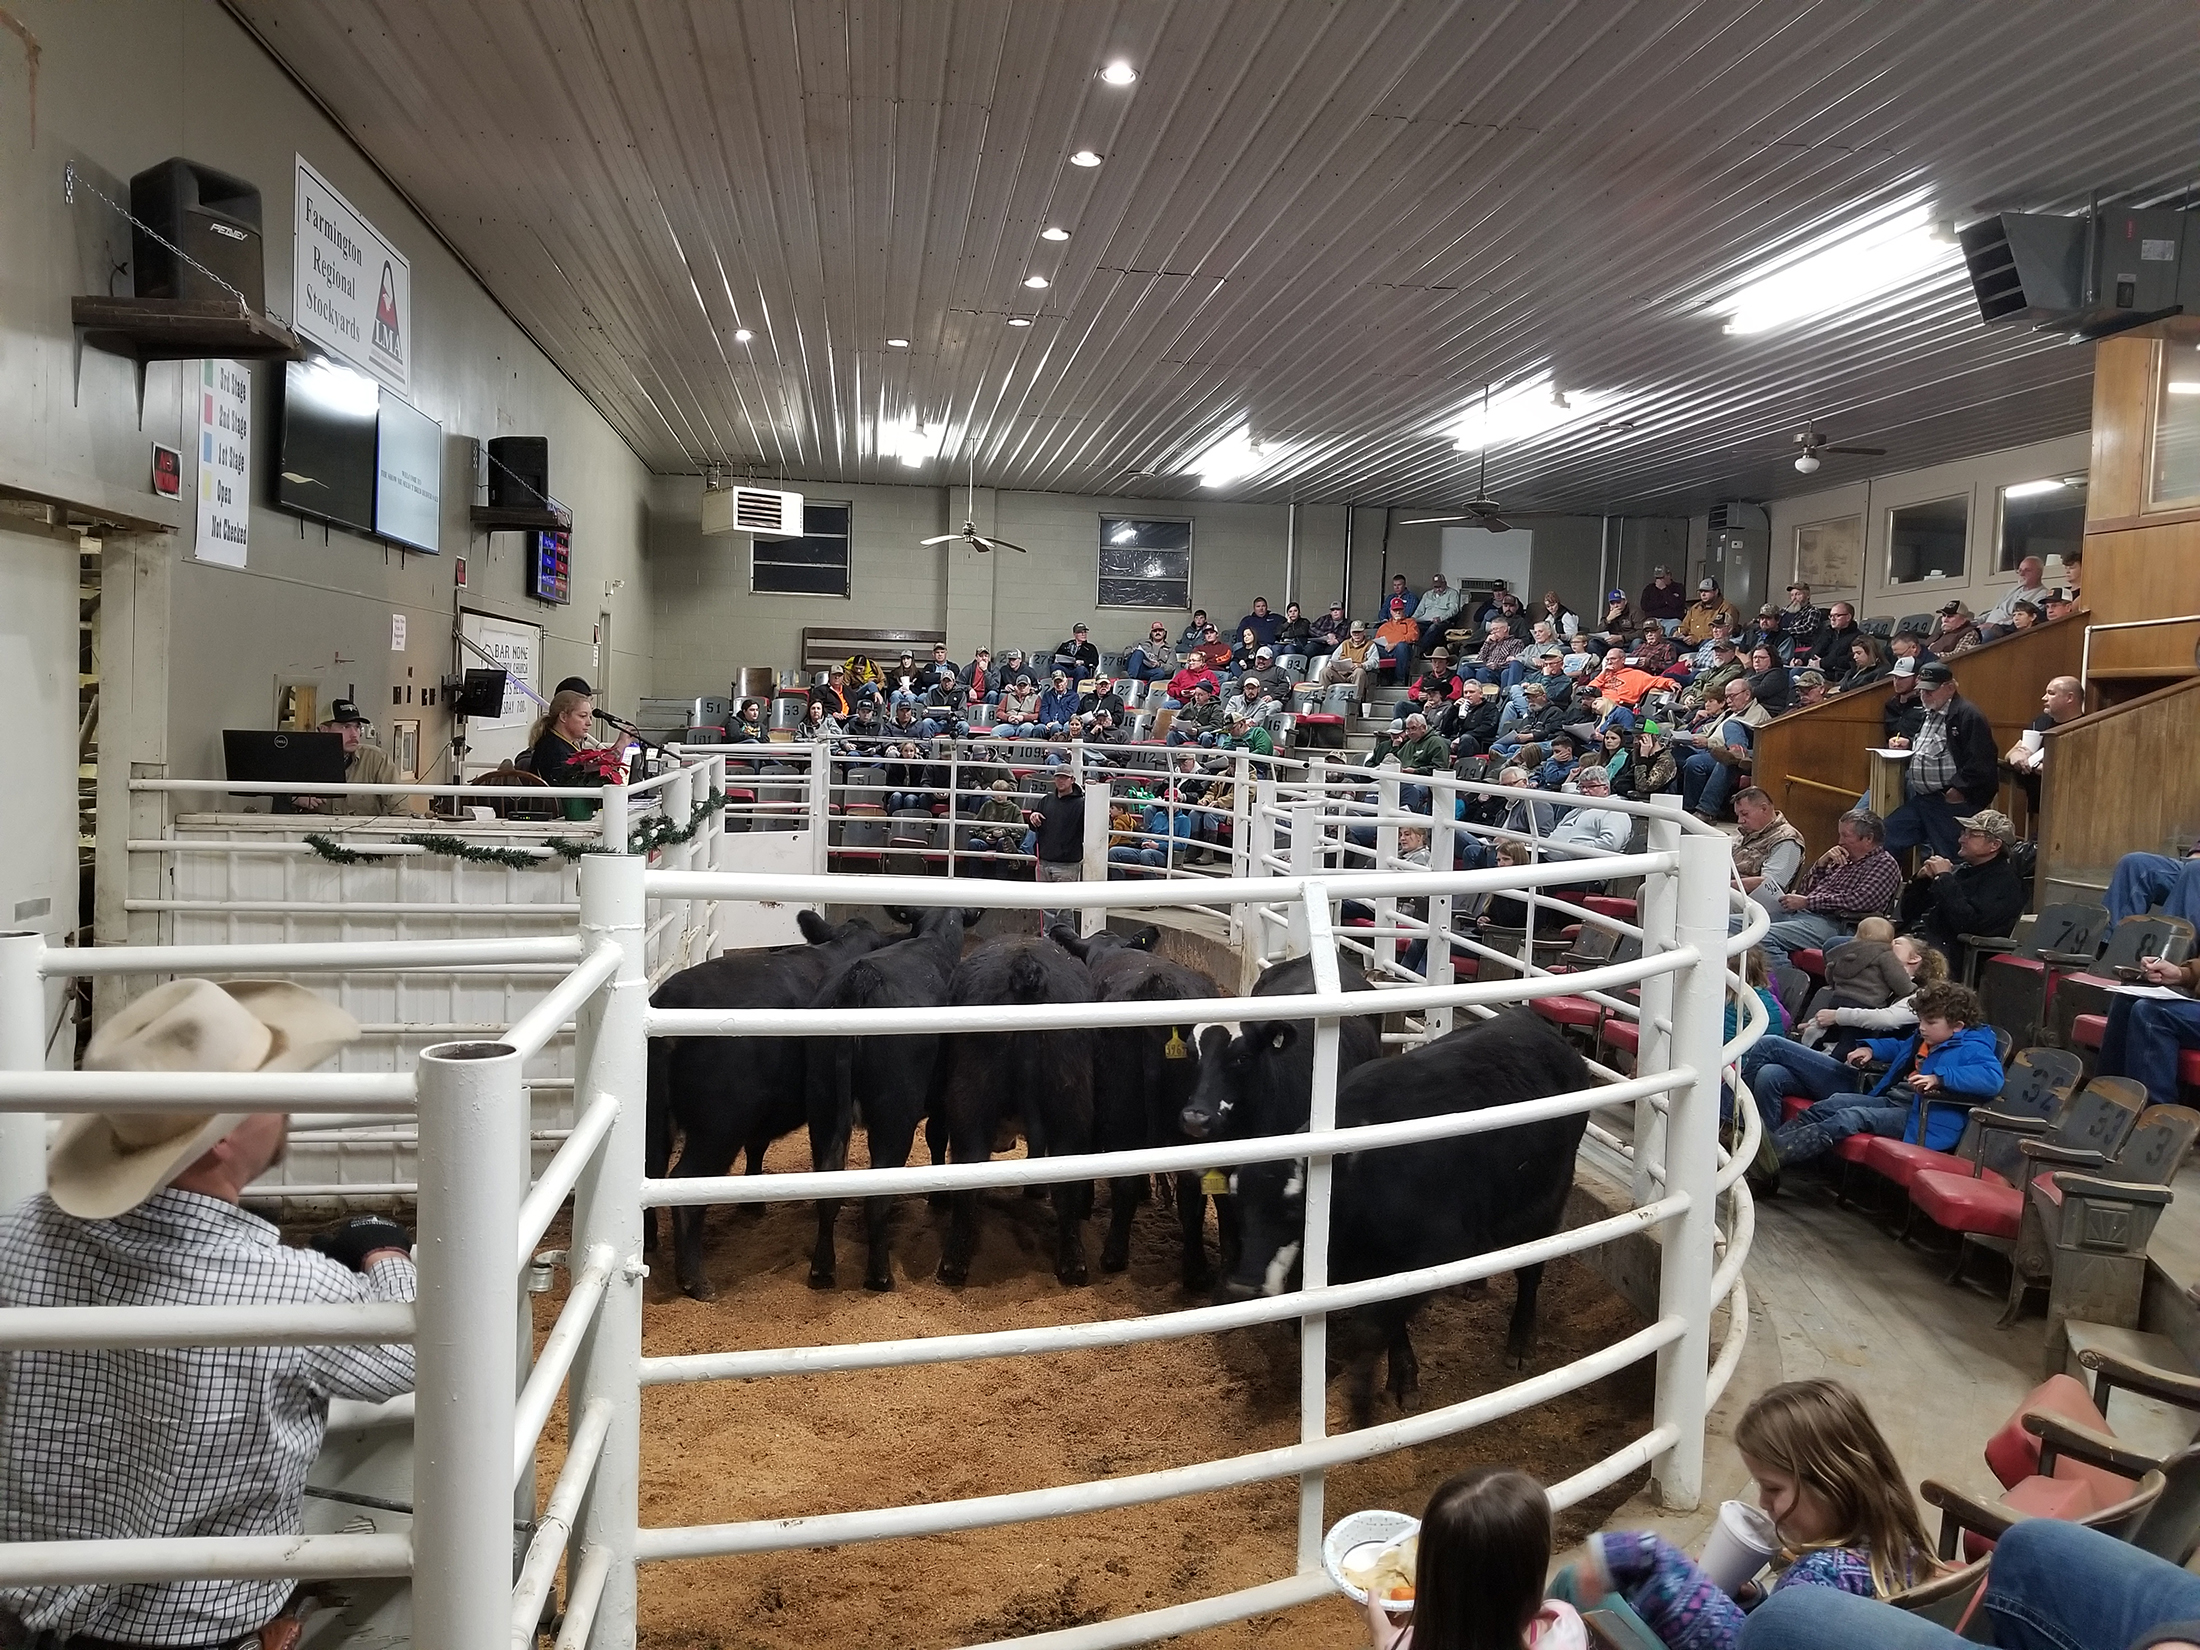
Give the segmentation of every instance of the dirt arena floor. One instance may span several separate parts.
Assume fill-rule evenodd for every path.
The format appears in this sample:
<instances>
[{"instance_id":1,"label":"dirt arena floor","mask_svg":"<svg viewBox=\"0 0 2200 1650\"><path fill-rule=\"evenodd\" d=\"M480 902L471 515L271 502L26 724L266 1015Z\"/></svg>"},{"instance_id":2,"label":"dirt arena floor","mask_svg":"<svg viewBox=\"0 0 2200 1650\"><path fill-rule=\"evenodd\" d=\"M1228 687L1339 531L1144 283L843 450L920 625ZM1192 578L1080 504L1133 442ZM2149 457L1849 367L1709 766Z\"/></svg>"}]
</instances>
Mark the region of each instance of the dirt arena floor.
<instances>
[{"instance_id":1,"label":"dirt arena floor","mask_svg":"<svg viewBox=\"0 0 2200 1650\"><path fill-rule=\"evenodd\" d=\"M1126 1348L913 1369L651 1388L643 1396L642 1523L661 1525L798 1515L991 1494L1151 1470L1287 1444L1296 1438L1296 1330L1279 1327ZM820 1646L946 1647L1079 1625L1278 1578L1292 1569L1297 1489L1285 1482L1015 1528L643 1568L640 1601L642 1650L811 1650ZM673 1293L666 1256L648 1285L645 1349L655 1355L957 1333L1140 1314L1193 1304L1178 1287L1174 1213L1151 1205L1140 1212L1129 1271L1105 1277L1096 1266L1105 1213L1087 1225L1094 1286L1066 1291L1051 1276L1047 1205L998 1195L984 1200L971 1282L959 1292L937 1285L934 1213L919 1199L900 1204L893 1227L897 1289L884 1296L864 1291L860 1206L844 1205L838 1229L840 1288L816 1293L805 1284L815 1219L809 1205L772 1205L761 1217L717 1209L708 1224L709 1268L720 1299L701 1304ZM1419 1509L1437 1481L1474 1463L1505 1462L1552 1483L1647 1430L1652 1386L1648 1361L1569 1396L1462 1438L1335 1471L1328 1480L1327 1518L1366 1506ZM1414 1326L1425 1406L1442 1405L1506 1384L1501 1345L1513 1288L1501 1277L1479 1298L1452 1293L1430 1303ZM1632 1309L1584 1265L1568 1259L1545 1273L1537 1368L1549 1368L1641 1327ZM1363 1646L1359 1614L1341 1598L1175 1640L1199 1650ZM1643 1482L1639 1473L1561 1518L1562 1545L1592 1530ZM546 1495L564 1445L562 1410L546 1434L540 1482ZM807 1143L794 1136L774 1150L773 1170L807 1169ZM562 1295L536 1298L537 1334L548 1331ZM1330 1428L1345 1428L1340 1383L1331 1383Z\"/></svg>"}]
</instances>

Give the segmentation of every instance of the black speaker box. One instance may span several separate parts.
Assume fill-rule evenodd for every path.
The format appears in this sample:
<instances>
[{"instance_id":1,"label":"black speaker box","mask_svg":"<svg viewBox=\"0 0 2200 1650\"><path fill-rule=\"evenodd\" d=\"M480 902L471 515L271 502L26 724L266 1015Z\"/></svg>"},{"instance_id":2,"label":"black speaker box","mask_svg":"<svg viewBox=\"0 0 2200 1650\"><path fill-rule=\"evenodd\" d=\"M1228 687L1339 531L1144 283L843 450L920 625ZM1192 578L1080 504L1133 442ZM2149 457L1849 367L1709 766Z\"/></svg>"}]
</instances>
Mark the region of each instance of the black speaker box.
<instances>
[{"instance_id":1,"label":"black speaker box","mask_svg":"<svg viewBox=\"0 0 2200 1650\"><path fill-rule=\"evenodd\" d=\"M488 440L488 501L492 508L550 509L548 438L537 436L507 436Z\"/></svg>"},{"instance_id":2,"label":"black speaker box","mask_svg":"<svg viewBox=\"0 0 2200 1650\"><path fill-rule=\"evenodd\" d=\"M241 294L254 312L265 312L260 191L250 183L180 157L169 159L134 176L130 184L131 214ZM140 297L234 301L221 285L140 229L133 229L134 291Z\"/></svg>"}]
</instances>

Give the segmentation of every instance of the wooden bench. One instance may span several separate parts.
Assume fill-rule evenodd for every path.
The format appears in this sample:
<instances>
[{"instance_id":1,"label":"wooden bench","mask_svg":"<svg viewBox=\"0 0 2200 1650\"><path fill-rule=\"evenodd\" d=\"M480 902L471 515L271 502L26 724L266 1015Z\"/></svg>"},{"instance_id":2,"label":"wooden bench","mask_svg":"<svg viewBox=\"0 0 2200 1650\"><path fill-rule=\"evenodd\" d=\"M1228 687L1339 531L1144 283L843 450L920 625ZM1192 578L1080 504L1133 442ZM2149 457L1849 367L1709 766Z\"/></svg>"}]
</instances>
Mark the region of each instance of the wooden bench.
<instances>
[{"instance_id":1,"label":"wooden bench","mask_svg":"<svg viewBox=\"0 0 2200 1650\"><path fill-rule=\"evenodd\" d=\"M929 662L932 645L947 641L944 630L876 629L847 626L805 626L801 633L801 667L806 676L842 662L859 653L883 664L893 664L904 649L913 652L920 662Z\"/></svg>"}]
</instances>

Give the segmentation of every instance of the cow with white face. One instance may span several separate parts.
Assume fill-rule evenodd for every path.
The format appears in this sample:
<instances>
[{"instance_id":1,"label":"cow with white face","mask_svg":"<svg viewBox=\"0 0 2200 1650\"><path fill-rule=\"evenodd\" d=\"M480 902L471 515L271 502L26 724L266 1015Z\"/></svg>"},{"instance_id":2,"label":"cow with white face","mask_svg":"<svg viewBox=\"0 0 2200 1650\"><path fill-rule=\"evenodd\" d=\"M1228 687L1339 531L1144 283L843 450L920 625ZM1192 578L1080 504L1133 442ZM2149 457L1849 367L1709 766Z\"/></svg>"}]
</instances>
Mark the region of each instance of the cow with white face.
<instances>
[{"instance_id":1,"label":"cow with white face","mask_svg":"<svg viewBox=\"0 0 2200 1650\"><path fill-rule=\"evenodd\" d=\"M1311 1106L1313 1067L1313 1022L1260 1019L1249 1001L1247 1015L1239 1021L1202 1024L1195 1029L1194 1043L1199 1059L1198 1082L1182 1113L1182 1132L1191 1139L1250 1138L1287 1133L1306 1126ZM1381 1053L1380 1020L1371 1016L1343 1020L1340 1030L1339 1078ZM1315 990L1311 958L1297 958L1265 970L1249 996L1307 995ZM1340 980L1345 991L1373 991L1358 965L1339 959Z\"/></svg>"}]
</instances>

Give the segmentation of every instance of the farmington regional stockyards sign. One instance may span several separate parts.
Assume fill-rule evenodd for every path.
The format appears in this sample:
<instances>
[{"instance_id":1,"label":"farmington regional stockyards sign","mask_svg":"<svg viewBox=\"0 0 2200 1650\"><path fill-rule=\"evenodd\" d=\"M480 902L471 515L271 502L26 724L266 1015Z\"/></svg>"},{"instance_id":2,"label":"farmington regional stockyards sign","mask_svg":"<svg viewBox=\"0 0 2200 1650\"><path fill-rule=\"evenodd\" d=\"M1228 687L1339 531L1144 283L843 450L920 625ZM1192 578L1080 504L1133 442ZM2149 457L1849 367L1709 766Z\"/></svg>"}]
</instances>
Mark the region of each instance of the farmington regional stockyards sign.
<instances>
[{"instance_id":1,"label":"farmington regional stockyards sign","mask_svg":"<svg viewBox=\"0 0 2200 1650\"><path fill-rule=\"evenodd\" d=\"M407 393L411 347L409 261L301 156L296 158L293 316L296 331L402 393Z\"/></svg>"}]
</instances>

